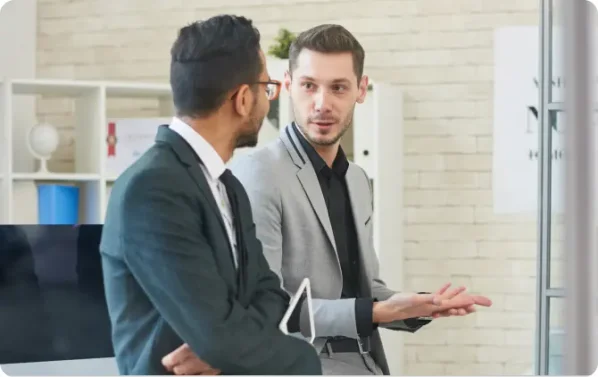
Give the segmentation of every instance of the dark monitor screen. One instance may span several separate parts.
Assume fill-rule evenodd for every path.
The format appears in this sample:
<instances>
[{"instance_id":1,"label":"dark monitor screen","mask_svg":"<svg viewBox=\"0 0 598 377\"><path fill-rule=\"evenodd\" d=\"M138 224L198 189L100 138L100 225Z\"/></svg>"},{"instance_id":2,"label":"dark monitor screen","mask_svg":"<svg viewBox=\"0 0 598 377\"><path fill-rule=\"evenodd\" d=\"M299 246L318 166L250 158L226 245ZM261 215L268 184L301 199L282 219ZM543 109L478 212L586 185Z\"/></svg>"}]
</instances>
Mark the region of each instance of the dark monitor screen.
<instances>
[{"instance_id":1,"label":"dark monitor screen","mask_svg":"<svg viewBox=\"0 0 598 377\"><path fill-rule=\"evenodd\" d=\"M0 364L22 363L112 357L111 328L105 300L99 245L103 225L82 225L78 226L62 225L0 225Z\"/></svg>"}]
</instances>

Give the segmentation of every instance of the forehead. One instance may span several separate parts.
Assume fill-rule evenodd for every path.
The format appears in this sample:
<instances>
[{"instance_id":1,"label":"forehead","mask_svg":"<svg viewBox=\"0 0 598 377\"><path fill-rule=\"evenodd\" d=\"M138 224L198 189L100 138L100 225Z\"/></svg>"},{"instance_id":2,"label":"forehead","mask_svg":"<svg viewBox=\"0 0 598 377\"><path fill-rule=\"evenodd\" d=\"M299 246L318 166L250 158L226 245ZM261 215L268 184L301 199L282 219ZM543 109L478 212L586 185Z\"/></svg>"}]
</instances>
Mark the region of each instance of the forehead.
<instances>
[{"instance_id":1,"label":"forehead","mask_svg":"<svg viewBox=\"0 0 598 377\"><path fill-rule=\"evenodd\" d=\"M342 79L346 79L352 81L356 80L353 64L352 54L350 52L334 53L323 53L306 49L303 49L299 55L297 61L297 66L292 75L297 77L308 76L317 80L326 81L330 81Z\"/></svg>"}]
</instances>

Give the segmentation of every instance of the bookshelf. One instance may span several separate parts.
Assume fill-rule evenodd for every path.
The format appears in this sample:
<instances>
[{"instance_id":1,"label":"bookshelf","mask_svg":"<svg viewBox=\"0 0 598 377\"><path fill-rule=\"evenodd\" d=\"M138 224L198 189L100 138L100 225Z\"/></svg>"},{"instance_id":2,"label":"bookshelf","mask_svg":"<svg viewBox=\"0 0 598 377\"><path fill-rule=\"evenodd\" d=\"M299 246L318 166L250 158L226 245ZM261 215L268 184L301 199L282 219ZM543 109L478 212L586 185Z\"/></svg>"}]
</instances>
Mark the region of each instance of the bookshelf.
<instances>
[{"instance_id":1,"label":"bookshelf","mask_svg":"<svg viewBox=\"0 0 598 377\"><path fill-rule=\"evenodd\" d=\"M106 169L108 122L114 118L170 118L173 113L170 85L126 82L53 80L35 79L31 80L4 80L0 82L0 212L0 224L38 224L37 209L37 187L41 184L52 184L56 183L79 186L80 191L79 222L91 224L103 222L111 186L117 177L108 173ZM373 82L364 104L356 105L353 125L344 137L343 146L349 158L364 168L374 183L374 193L376 210L374 219L377 249L380 254L383 250L382 245L400 244L401 236L396 220L402 210L402 119L402 95L400 89L394 85ZM72 118L74 162L69 170L37 174L35 164L22 163L24 159L35 160L29 153L24 140L18 140L15 136L34 125L16 121L18 112L23 111L15 106L16 99L41 96L47 99L66 98L73 102L68 111ZM275 139L286 124L294 119L288 94L283 90L276 104L268 115L270 123L262 128L257 149ZM281 80L288 63L282 60L268 62L272 77ZM244 153L250 153L250 149L235 151L235 156ZM148 100L152 103L135 103L134 100ZM280 128L272 129L272 124L277 124Z\"/></svg>"},{"instance_id":2,"label":"bookshelf","mask_svg":"<svg viewBox=\"0 0 598 377\"><path fill-rule=\"evenodd\" d=\"M116 177L109 176L106 172L105 160L107 153L106 137L108 120L111 116L108 104L112 101L124 103L142 100L151 101L156 108L156 116L167 117L172 116L172 101L169 85L121 82L56 80L43 79L23 80L12 80L6 79L0 82L0 141L0 224L38 224L37 199L37 187L41 184L59 184L79 186L79 222L89 224L103 223L110 186ZM52 169L48 172L36 173L36 160L30 155L24 140L17 137L34 125L19 122L19 113L36 110L16 106L23 98L30 98L36 101L55 101L49 103L70 103L66 107L70 116L69 123L73 130L73 152L74 160L69 169ZM116 106L117 110L113 111L115 116L122 116L124 111ZM135 116L133 112L128 112L129 117ZM42 122L39 116L36 123Z\"/></svg>"}]
</instances>

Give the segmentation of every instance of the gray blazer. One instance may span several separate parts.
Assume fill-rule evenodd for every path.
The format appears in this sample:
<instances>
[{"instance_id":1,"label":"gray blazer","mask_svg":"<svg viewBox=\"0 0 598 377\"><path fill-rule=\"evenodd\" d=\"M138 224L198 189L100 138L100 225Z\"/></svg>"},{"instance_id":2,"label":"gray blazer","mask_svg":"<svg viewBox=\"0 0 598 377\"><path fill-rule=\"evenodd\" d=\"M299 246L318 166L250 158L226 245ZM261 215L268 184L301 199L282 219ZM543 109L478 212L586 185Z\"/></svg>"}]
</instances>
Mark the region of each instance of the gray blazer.
<instances>
[{"instance_id":1,"label":"gray blazer","mask_svg":"<svg viewBox=\"0 0 598 377\"><path fill-rule=\"evenodd\" d=\"M286 128L278 139L265 147L234 159L229 167L244 186L251 201L258 240L262 241L264 254L274 272L280 277L284 288L290 293L295 292L304 277L310 278L314 303L316 339L315 347L320 353L328 336L343 336L358 339L355 312L355 299L341 299L343 279L327 209L316 173L306 153L290 125ZM358 236L363 279L360 283L360 294L383 301L394 294L379 277L379 266L373 243L373 197L371 183L364 170L354 163L350 163L346 176ZM384 372L389 373L379 334L376 330L371 339L372 355ZM305 304L301 314L301 331L304 336L310 335ZM389 326L393 329L412 332L417 329L400 321Z\"/></svg>"}]
</instances>

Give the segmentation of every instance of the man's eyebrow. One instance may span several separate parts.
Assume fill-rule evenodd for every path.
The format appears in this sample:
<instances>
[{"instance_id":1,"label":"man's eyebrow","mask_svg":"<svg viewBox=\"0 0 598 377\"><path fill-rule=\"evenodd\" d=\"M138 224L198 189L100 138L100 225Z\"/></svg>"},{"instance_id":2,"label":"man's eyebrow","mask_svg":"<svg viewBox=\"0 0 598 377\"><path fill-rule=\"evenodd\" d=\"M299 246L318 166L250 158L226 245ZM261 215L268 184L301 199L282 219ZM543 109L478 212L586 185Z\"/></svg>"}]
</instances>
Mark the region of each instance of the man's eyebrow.
<instances>
[{"instance_id":1,"label":"man's eyebrow","mask_svg":"<svg viewBox=\"0 0 598 377\"><path fill-rule=\"evenodd\" d=\"M350 85L351 81L345 78L337 78L339 79L335 79L331 82L336 83L349 83Z\"/></svg>"},{"instance_id":2,"label":"man's eyebrow","mask_svg":"<svg viewBox=\"0 0 598 377\"><path fill-rule=\"evenodd\" d=\"M349 79L345 78L336 78L338 79L334 79L330 82L335 83L345 83L350 84L351 82ZM314 77L306 76L301 76L300 79L314 81L318 81L313 78Z\"/></svg>"}]
</instances>

